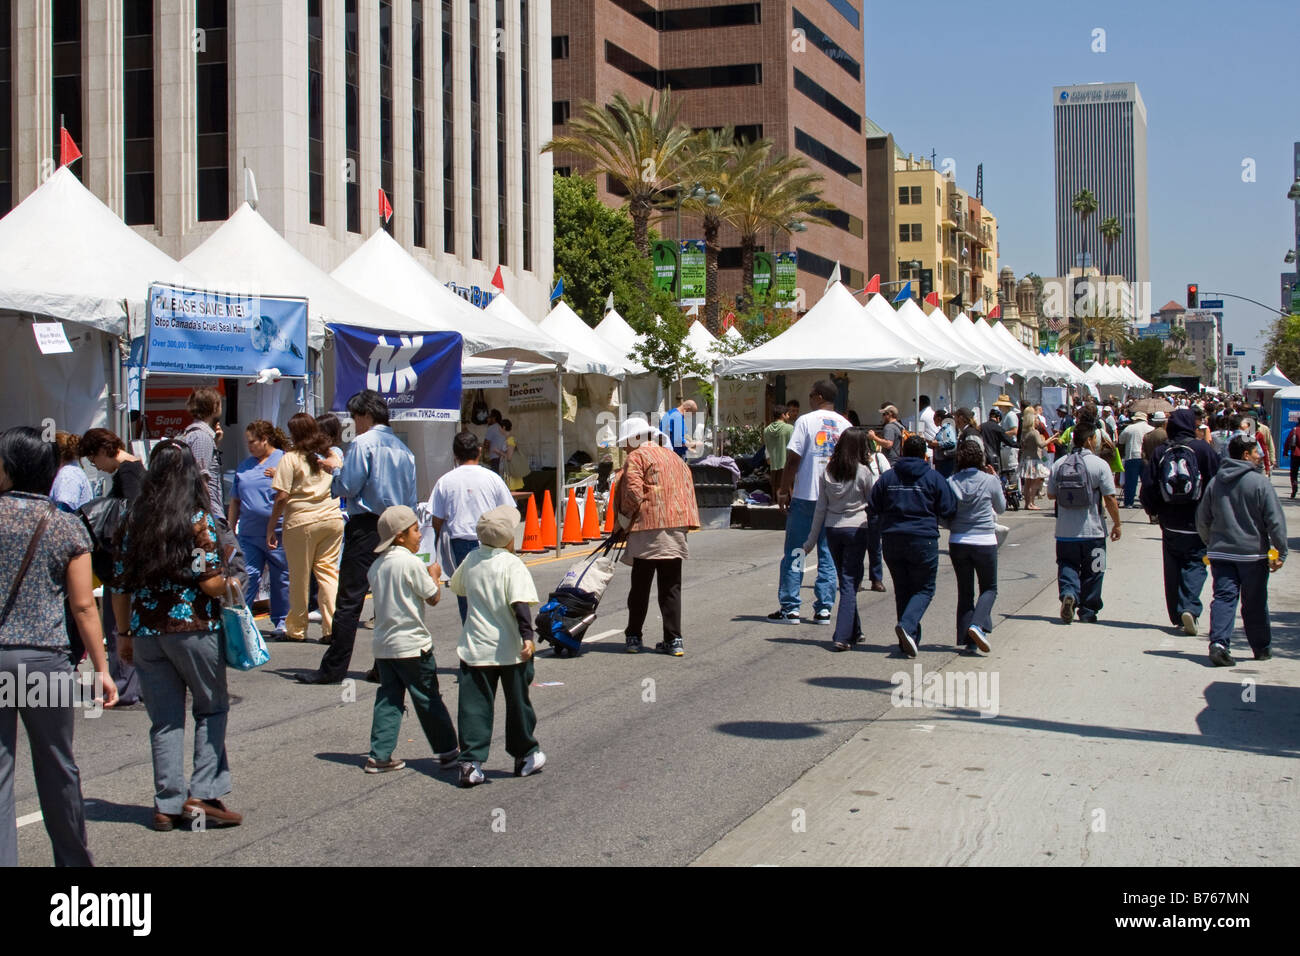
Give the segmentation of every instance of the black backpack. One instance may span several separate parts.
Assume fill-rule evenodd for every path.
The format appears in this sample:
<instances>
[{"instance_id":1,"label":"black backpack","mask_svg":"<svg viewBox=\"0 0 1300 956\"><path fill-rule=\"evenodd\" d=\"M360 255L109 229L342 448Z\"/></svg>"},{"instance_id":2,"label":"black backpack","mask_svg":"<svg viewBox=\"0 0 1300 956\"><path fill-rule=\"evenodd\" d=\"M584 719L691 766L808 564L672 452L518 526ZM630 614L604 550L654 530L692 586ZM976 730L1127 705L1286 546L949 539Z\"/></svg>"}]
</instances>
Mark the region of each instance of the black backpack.
<instances>
[{"instance_id":1,"label":"black backpack","mask_svg":"<svg viewBox=\"0 0 1300 956\"><path fill-rule=\"evenodd\" d=\"M1202 492L1200 465L1195 452L1184 439L1168 445L1157 462L1156 479L1164 503L1175 505L1193 505L1199 502Z\"/></svg>"},{"instance_id":2,"label":"black backpack","mask_svg":"<svg viewBox=\"0 0 1300 956\"><path fill-rule=\"evenodd\" d=\"M125 528L129 505L125 498L109 496L92 499L80 507L76 512L87 529L92 543L91 558L92 570L101 582L109 582L113 576L113 566L116 549L120 544Z\"/></svg>"},{"instance_id":3,"label":"black backpack","mask_svg":"<svg viewBox=\"0 0 1300 956\"><path fill-rule=\"evenodd\" d=\"M1090 507L1092 503L1091 483L1086 463L1082 451L1076 451L1065 457L1057 467L1055 477L1056 499L1060 507L1076 509Z\"/></svg>"}]
</instances>

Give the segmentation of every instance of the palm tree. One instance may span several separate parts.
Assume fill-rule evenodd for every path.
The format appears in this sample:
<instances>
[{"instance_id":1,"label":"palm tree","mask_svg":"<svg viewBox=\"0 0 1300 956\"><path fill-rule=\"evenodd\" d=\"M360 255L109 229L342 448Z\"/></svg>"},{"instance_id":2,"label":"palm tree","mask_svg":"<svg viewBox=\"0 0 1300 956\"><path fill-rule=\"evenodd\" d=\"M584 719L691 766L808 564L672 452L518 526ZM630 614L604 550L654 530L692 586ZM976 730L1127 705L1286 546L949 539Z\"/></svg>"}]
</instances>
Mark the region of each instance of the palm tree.
<instances>
[{"instance_id":1,"label":"palm tree","mask_svg":"<svg viewBox=\"0 0 1300 956\"><path fill-rule=\"evenodd\" d=\"M1109 275L1110 252L1112 247L1122 236L1123 230L1118 217L1111 216L1106 218L1101 222L1099 230L1105 244L1104 268L1103 275Z\"/></svg>"},{"instance_id":2,"label":"palm tree","mask_svg":"<svg viewBox=\"0 0 1300 956\"><path fill-rule=\"evenodd\" d=\"M689 128L677 122L680 105L671 99L671 91L665 90L657 100L652 92L649 101L633 103L621 93L616 93L608 107L589 102L582 105L583 118L571 121L571 135L554 138L543 147L543 152L570 152L593 163L596 173L605 173L626 191L625 202L634 225L634 244L642 256L649 256L649 220L654 210L680 182L678 169L683 149L692 134Z\"/></svg>"},{"instance_id":3,"label":"palm tree","mask_svg":"<svg viewBox=\"0 0 1300 956\"><path fill-rule=\"evenodd\" d=\"M742 255L742 304L747 309L752 292L754 273L754 258L759 236L765 228L789 233L805 229L808 222L825 222L820 213L828 207L817 194L823 180L821 176L812 172L801 157L788 155L776 157L769 156L746 167L738 167L731 198L723 216L739 233Z\"/></svg>"},{"instance_id":4,"label":"palm tree","mask_svg":"<svg viewBox=\"0 0 1300 956\"><path fill-rule=\"evenodd\" d=\"M1087 245L1086 224L1089 217L1096 212L1098 205L1097 199L1089 189L1084 189L1075 195L1071 203L1072 209L1079 217L1083 232L1083 251L1085 263L1087 258Z\"/></svg>"}]
</instances>

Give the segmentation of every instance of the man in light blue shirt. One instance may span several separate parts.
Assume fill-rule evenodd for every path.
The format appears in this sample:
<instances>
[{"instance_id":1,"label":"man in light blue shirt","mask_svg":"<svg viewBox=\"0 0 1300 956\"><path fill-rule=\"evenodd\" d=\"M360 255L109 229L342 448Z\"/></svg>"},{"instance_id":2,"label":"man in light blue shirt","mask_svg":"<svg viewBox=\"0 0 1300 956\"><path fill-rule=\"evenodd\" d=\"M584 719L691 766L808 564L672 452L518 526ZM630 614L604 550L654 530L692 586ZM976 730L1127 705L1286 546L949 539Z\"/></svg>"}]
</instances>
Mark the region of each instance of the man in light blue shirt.
<instances>
[{"instance_id":1,"label":"man in light blue shirt","mask_svg":"<svg viewBox=\"0 0 1300 956\"><path fill-rule=\"evenodd\" d=\"M693 415L698 410L694 400L686 400L677 407L663 416L660 423L660 429L669 437L673 450L683 459L687 458L688 446L686 415Z\"/></svg>"},{"instance_id":2,"label":"man in light blue shirt","mask_svg":"<svg viewBox=\"0 0 1300 956\"><path fill-rule=\"evenodd\" d=\"M353 649L356 631L368 588L368 571L377 557L379 516L390 506L416 506L416 479L415 456L388 427L388 406L376 391L366 390L352 396L346 406L358 433L342 463L331 457L323 463L333 470L332 494L346 499L349 518L345 530L331 643L317 671L296 676L299 682L310 684L337 684L346 676Z\"/></svg>"}]
</instances>

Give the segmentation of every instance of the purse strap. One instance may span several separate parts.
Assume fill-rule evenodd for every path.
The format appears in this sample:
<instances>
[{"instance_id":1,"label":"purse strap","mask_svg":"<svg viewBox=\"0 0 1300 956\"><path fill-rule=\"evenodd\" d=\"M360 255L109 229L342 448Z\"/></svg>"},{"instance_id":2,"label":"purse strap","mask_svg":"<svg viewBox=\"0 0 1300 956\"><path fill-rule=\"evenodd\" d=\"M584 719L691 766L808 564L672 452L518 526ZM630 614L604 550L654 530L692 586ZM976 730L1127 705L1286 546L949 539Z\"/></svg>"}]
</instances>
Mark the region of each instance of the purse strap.
<instances>
[{"instance_id":1,"label":"purse strap","mask_svg":"<svg viewBox=\"0 0 1300 956\"><path fill-rule=\"evenodd\" d=\"M4 625L8 618L17 599L19 591L33 558L38 544L48 524L50 518L57 510L54 502L49 502L38 523L29 542L24 557L14 580L3 610L0 614L0 628Z\"/></svg>"}]
</instances>

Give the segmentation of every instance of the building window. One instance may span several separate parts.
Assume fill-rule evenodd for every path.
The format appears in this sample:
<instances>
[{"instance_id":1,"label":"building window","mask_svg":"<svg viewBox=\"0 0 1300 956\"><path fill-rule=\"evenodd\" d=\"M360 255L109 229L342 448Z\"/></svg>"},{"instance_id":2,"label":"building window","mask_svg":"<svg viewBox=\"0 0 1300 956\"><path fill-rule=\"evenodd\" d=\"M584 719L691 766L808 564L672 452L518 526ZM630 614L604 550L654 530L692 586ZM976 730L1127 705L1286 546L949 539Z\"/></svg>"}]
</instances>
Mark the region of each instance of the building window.
<instances>
[{"instance_id":1,"label":"building window","mask_svg":"<svg viewBox=\"0 0 1300 956\"><path fill-rule=\"evenodd\" d=\"M393 102L393 48L392 5L391 0L379 0L379 85L380 107L380 159L381 185L391 205L396 206L394 191L394 125ZM381 226L391 234L394 230L393 219L383 222L381 216Z\"/></svg>"},{"instance_id":2,"label":"building window","mask_svg":"<svg viewBox=\"0 0 1300 956\"><path fill-rule=\"evenodd\" d=\"M815 103L848 126L856 133L861 133L861 114L834 96L799 70L794 69L794 87Z\"/></svg>"},{"instance_id":3,"label":"building window","mask_svg":"<svg viewBox=\"0 0 1300 956\"><path fill-rule=\"evenodd\" d=\"M942 193L940 187L936 187L936 205L941 207L942 203Z\"/></svg>"},{"instance_id":4,"label":"building window","mask_svg":"<svg viewBox=\"0 0 1300 956\"><path fill-rule=\"evenodd\" d=\"M605 41L605 58L607 63L649 87L659 90L670 88L675 91L698 89L762 85L762 66L758 63L689 68L670 70L658 70L612 42Z\"/></svg>"},{"instance_id":5,"label":"building window","mask_svg":"<svg viewBox=\"0 0 1300 956\"><path fill-rule=\"evenodd\" d=\"M12 153L12 88L11 55L12 40L11 29L11 0L0 0L0 215L8 212L12 207L13 194Z\"/></svg>"},{"instance_id":6,"label":"building window","mask_svg":"<svg viewBox=\"0 0 1300 956\"><path fill-rule=\"evenodd\" d=\"M572 174L572 168L568 166L554 166L554 174L568 179Z\"/></svg>"},{"instance_id":7,"label":"building window","mask_svg":"<svg viewBox=\"0 0 1300 956\"><path fill-rule=\"evenodd\" d=\"M507 209L508 193L506 175L506 94L505 43L500 40L505 37L505 0L495 0L497 37L496 76L497 186L497 262L503 265L508 264L509 237L507 225Z\"/></svg>"},{"instance_id":8,"label":"building window","mask_svg":"<svg viewBox=\"0 0 1300 956\"><path fill-rule=\"evenodd\" d=\"M307 0L307 15L308 88L307 93L308 123L308 158L309 222L318 225L325 225L325 185L323 119L323 37L322 0Z\"/></svg>"},{"instance_id":9,"label":"building window","mask_svg":"<svg viewBox=\"0 0 1300 956\"><path fill-rule=\"evenodd\" d=\"M520 121L522 145L521 185L522 203L522 237L523 255L522 268L526 271L532 271L531 178L534 159L532 154L530 120L530 39L531 27L529 15L529 0L520 0L520 23L521 37L520 60Z\"/></svg>"},{"instance_id":10,"label":"building window","mask_svg":"<svg viewBox=\"0 0 1300 956\"><path fill-rule=\"evenodd\" d=\"M738 145L749 142L755 142L763 137L763 124L758 124L733 125L733 142ZM725 128L720 126L692 128L697 133L707 130L713 132L720 132Z\"/></svg>"},{"instance_id":11,"label":"building window","mask_svg":"<svg viewBox=\"0 0 1300 956\"><path fill-rule=\"evenodd\" d=\"M614 4L661 32L761 24L761 6L758 2L707 6L676 10L657 11L642 0L611 0Z\"/></svg>"},{"instance_id":12,"label":"building window","mask_svg":"<svg viewBox=\"0 0 1300 956\"><path fill-rule=\"evenodd\" d=\"M59 161L61 141L60 127L65 128L81 149L86 145L83 139L81 82L82 32L80 0L52 0L51 8L52 26L52 80L53 130L53 156L57 165ZM81 179L84 162L72 167L75 176Z\"/></svg>"},{"instance_id":13,"label":"building window","mask_svg":"<svg viewBox=\"0 0 1300 956\"><path fill-rule=\"evenodd\" d=\"M358 0L344 0L345 60L345 146L347 162L346 195L346 227L348 232L361 233L361 209L360 178L361 165L359 121L360 117L359 59L360 53Z\"/></svg>"},{"instance_id":14,"label":"building window","mask_svg":"<svg viewBox=\"0 0 1300 956\"><path fill-rule=\"evenodd\" d=\"M905 186L900 186L898 189L898 203L901 205L910 204L910 196L909 187Z\"/></svg>"},{"instance_id":15,"label":"building window","mask_svg":"<svg viewBox=\"0 0 1300 956\"><path fill-rule=\"evenodd\" d=\"M123 36L124 218L128 225L155 223L154 191L153 88L153 0L122 0Z\"/></svg>"},{"instance_id":16,"label":"building window","mask_svg":"<svg viewBox=\"0 0 1300 956\"><path fill-rule=\"evenodd\" d=\"M553 101L552 126L561 126L568 123L571 113L571 106L570 101Z\"/></svg>"},{"instance_id":17,"label":"building window","mask_svg":"<svg viewBox=\"0 0 1300 956\"><path fill-rule=\"evenodd\" d=\"M797 248L797 262L799 270L804 271L823 278L829 278L832 274L835 262L817 254L802 248ZM861 270L854 269L841 263L841 276L845 285L856 289L860 287L862 274Z\"/></svg>"},{"instance_id":18,"label":"building window","mask_svg":"<svg viewBox=\"0 0 1300 956\"><path fill-rule=\"evenodd\" d=\"M861 67L859 63L797 9L792 7L794 27L803 31L805 36L829 58L844 70L856 81L861 80Z\"/></svg>"},{"instance_id":19,"label":"building window","mask_svg":"<svg viewBox=\"0 0 1300 956\"><path fill-rule=\"evenodd\" d=\"M568 35L552 36L552 60L567 60L570 55L570 39Z\"/></svg>"},{"instance_id":20,"label":"building window","mask_svg":"<svg viewBox=\"0 0 1300 956\"><path fill-rule=\"evenodd\" d=\"M229 167L228 144L229 116L228 101L227 12L226 0L196 0L196 27L204 31L206 49L197 52L196 78L197 84L197 197L198 217L200 221L225 220L229 215Z\"/></svg>"},{"instance_id":21,"label":"building window","mask_svg":"<svg viewBox=\"0 0 1300 956\"><path fill-rule=\"evenodd\" d=\"M412 0L411 10L412 126L413 246L422 248L427 245L425 234L425 190L424 93L423 45L424 41L423 0Z\"/></svg>"},{"instance_id":22,"label":"building window","mask_svg":"<svg viewBox=\"0 0 1300 956\"><path fill-rule=\"evenodd\" d=\"M922 240L921 224L900 224L899 229L899 241L904 242L912 241L917 242Z\"/></svg>"},{"instance_id":23,"label":"building window","mask_svg":"<svg viewBox=\"0 0 1300 956\"><path fill-rule=\"evenodd\" d=\"M922 187L918 185L910 187L911 204L916 205L920 205L922 201L921 195Z\"/></svg>"},{"instance_id":24,"label":"building window","mask_svg":"<svg viewBox=\"0 0 1300 956\"><path fill-rule=\"evenodd\" d=\"M455 176L454 153L455 148L453 47L453 0L442 0L441 72L442 76L443 223L443 250L447 253L455 253Z\"/></svg>"},{"instance_id":25,"label":"building window","mask_svg":"<svg viewBox=\"0 0 1300 956\"><path fill-rule=\"evenodd\" d=\"M920 280L921 266L914 264L914 261L900 261L898 263L897 272L901 280Z\"/></svg>"},{"instance_id":26,"label":"building window","mask_svg":"<svg viewBox=\"0 0 1300 956\"><path fill-rule=\"evenodd\" d=\"M855 29L860 29L860 13L846 0L829 0L830 5L836 9Z\"/></svg>"},{"instance_id":27,"label":"building window","mask_svg":"<svg viewBox=\"0 0 1300 956\"><path fill-rule=\"evenodd\" d=\"M855 185L861 186L863 182L861 167L852 161L826 146L796 127L795 132L795 148L804 154L844 177Z\"/></svg>"},{"instance_id":28,"label":"building window","mask_svg":"<svg viewBox=\"0 0 1300 956\"><path fill-rule=\"evenodd\" d=\"M481 185L482 173L481 112L481 75L479 31L480 27L480 5L483 0L469 0L470 40L470 96L471 130L470 145L471 167L471 259L482 259Z\"/></svg>"},{"instance_id":29,"label":"building window","mask_svg":"<svg viewBox=\"0 0 1300 956\"><path fill-rule=\"evenodd\" d=\"M822 217L832 225L858 238L862 238L864 226L862 219L847 212L836 208L825 208L821 213Z\"/></svg>"}]
</instances>

